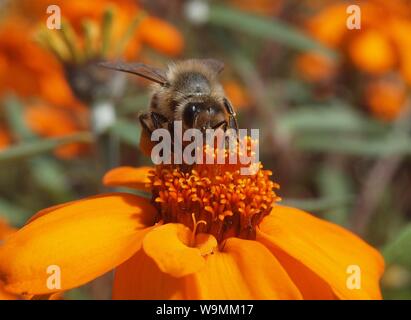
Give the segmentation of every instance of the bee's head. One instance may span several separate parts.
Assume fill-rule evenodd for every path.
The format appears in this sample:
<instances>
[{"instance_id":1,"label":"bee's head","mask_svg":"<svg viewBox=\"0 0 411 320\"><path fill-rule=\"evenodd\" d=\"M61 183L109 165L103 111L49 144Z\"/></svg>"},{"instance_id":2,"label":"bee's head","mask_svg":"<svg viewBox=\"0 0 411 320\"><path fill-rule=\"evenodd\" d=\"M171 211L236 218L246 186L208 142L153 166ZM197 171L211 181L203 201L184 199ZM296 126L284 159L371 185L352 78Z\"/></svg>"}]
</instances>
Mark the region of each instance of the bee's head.
<instances>
[{"instance_id":1,"label":"bee's head","mask_svg":"<svg viewBox=\"0 0 411 320\"><path fill-rule=\"evenodd\" d=\"M193 101L187 102L184 106L182 117L183 123L185 129L192 128L200 129L201 131L205 132L206 129L217 129L223 127L226 122L226 116L224 108L221 104L216 101L209 100L200 102Z\"/></svg>"}]
</instances>

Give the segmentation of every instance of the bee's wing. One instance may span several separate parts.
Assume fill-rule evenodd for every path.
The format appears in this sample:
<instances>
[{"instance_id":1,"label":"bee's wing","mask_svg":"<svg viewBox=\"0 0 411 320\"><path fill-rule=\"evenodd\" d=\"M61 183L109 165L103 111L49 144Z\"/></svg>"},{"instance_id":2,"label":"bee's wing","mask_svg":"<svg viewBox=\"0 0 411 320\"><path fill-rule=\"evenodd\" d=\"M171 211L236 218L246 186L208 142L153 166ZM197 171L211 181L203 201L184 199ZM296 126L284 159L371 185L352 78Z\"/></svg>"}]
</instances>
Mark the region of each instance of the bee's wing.
<instances>
[{"instance_id":1,"label":"bee's wing","mask_svg":"<svg viewBox=\"0 0 411 320\"><path fill-rule=\"evenodd\" d=\"M166 73L164 70L141 63L134 63L112 62L100 62L98 65L106 68L129 73L137 75L152 81L160 84L164 86L168 84Z\"/></svg>"},{"instance_id":2,"label":"bee's wing","mask_svg":"<svg viewBox=\"0 0 411 320\"><path fill-rule=\"evenodd\" d=\"M208 59L198 59L200 62L204 64L216 73L218 74L223 71L224 67L224 63L223 62L216 59L210 58L206 58Z\"/></svg>"}]
</instances>

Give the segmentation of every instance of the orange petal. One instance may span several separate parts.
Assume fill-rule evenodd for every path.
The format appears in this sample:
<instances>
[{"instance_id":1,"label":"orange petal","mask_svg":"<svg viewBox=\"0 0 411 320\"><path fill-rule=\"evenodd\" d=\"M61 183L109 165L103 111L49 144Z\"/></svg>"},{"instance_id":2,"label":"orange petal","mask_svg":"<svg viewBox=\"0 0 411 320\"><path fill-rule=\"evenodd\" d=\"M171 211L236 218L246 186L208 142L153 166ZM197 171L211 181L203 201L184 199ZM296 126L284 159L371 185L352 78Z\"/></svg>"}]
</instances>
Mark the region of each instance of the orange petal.
<instances>
[{"instance_id":1,"label":"orange petal","mask_svg":"<svg viewBox=\"0 0 411 320\"><path fill-rule=\"evenodd\" d=\"M8 292L4 290L4 286L2 282L0 280L0 300L17 300L18 298L19 297L15 295Z\"/></svg>"},{"instance_id":2,"label":"orange petal","mask_svg":"<svg viewBox=\"0 0 411 320\"><path fill-rule=\"evenodd\" d=\"M57 206L55 210L38 217L8 238L4 245L0 247L0 277L5 283L5 288L14 293L45 294L69 289L83 284L98 277L130 258L141 247L141 239L145 232L145 228L154 223L155 211L147 199L125 193L114 193L75 202L69 205ZM51 274L56 275L60 271L61 278L61 288L54 288L47 285ZM55 267L47 272L49 266L57 266L59 270Z\"/></svg>"},{"instance_id":3,"label":"orange petal","mask_svg":"<svg viewBox=\"0 0 411 320\"><path fill-rule=\"evenodd\" d=\"M54 107L47 105L30 105L25 110L25 114L26 120L31 129L38 134L45 137L60 137L72 134L81 131L82 129L75 116L74 110L70 110L62 108ZM55 151L59 157L68 159L85 153L88 149L87 144L83 143L72 143L57 148ZM80 110L76 112L78 117L78 119L83 113L85 117L85 112L80 113Z\"/></svg>"},{"instance_id":4,"label":"orange petal","mask_svg":"<svg viewBox=\"0 0 411 320\"><path fill-rule=\"evenodd\" d=\"M385 37L385 35L378 32L369 30L371 31L364 32L356 36L349 44L348 48L349 54L354 64L360 69L367 72L375 74L380 74L388 71L396 65L396 57L394 49L391 45L389 38Z\"/></svg>"},{"instance_id":5,"label":"orange petal","mask_svg":"<svg viewBox=\"0 0 411 320\"><path fill-rule=\"evenodd\" d=\"M16 230L7 223L6 220L0 217L0 243L9 236L16 231Z\"/></svg>"},{"instance_id":6,"label":"orange petal","mask_svg":"<svg viewBox=\"0 0 411 320\"><path fill-rule=\"evenodd\" d=\"M335 300L336 296L327 282L326 282L306 266L283 251L274 247L270 247L271 251L281 264L288 274L301 293L304 300Z\"/></svg>"},{"instance_id":7,"label":"orange petal","mask_svg":"<svg viewBox=\"0 0 411 320\"><path fill-rule=\"evenodd\" d=\"M147 256L144 252L144 250L140 250L131 258L115 269L113 289L113 299L124 299L128 300L137 299L164 299L188 299L185 289L185 278L176 278L161 271L154 260Z\"/></svg>"},{"instance_id":8,"label":"orange petal","mask_svg":"<svg viewBox=\"0 0 411 320\"><path fill-rule=\"evenodd\" d=\"M0 150L7 148L12 142L12 139L10 133L4 128L0 127Z\"/></svg>"},{"instance_id":9,"label":"orange petal","mask_svg":"<svg viewBox=\"0 0 411 320\"><path fill-rule=\"evenodd\" d=\"M152 16L148 16L141 22L138 28L138 35L142 42L146 43L153 48L159 51L168 55L174 56L178 55L182 52L184 45L184 40L181 34L175 27L160 19Z\"/></svg>"},{"instance_id":10,"label":"orange petal","mask_svg":"<svg viewBox=\"0 0 411 320\"><path fill-rule=\"evenodd\" d=\"M162 272L169 274L175 277L181 277L196 272L204 266L205 260L202 255L202 251L200 248L188 246L192 232L189 228L181 224L168 223L155 229L146 235L143 241L143 248L146 254L154 260ZM214 238L214 246L218 246L216 241ZM210 234L209 237L213 238ZM203 241L205 244L207 241Z\"/></svg>"},{"instance_id":11,"label":"orange petal","mask_svg":"<svg viewBox=\"0 0 411 320\"><path fill-rule=\"evenodd\" d=\"M335 61L326 56L314 51L313 51L298 55L296 62L296 67L298 71L302 78L309 82L320 82L329 80L335 76L337 69L337 65Z\"/></svg>"},{"instance_id":12,"label":"orange petal","mask_svg":"<svg viewBox=\"0 0 411 320\"><path fill-rule=\"evenodd\" d=\"M115 168L107 172L103 178L103 184L110 187L119 186L131 188L144 191L150 191L146 186L150 181L148 177L150 170L154 169L151 167L140 167L136 168L123 166L125 167L121 167Z\"/></svg>"},{"instance_id":13,"label":"orange petal","mask_svg":"<svg viewBox=\"0 0 411 320\"><path fill-rule=\"evenodd\" d=\"M116 269L113 292L113 299L300 299L301 295L284 270L269 251L258 242L232 238L227 241L223 252L216 251L205 257L206 263L201 270L188 276L176 278L161 271L156 262L145 254L141 249L134 257L127 261ZM163 239L165 244L169 239Z\"/></svg>"},{"instance_id":14,"label":"orange petal","mask_svg":"<svg viewBox=\"0 0 411 320\"><path fill-rule=\"evenodd\" d=\"M281 265L271 253L262 245L255 241L236 238L229 238L226 242L224 246L223 252L216 252L212 255L206 257L206 266L198 272L190 276L188 280L189 293L191 299L301 299L301 295L298 289L289 277Z\"/></svg>"},{"instance_id":15,"label":"orange petal","mask_svg":"<svg viewBox=\"0 0 411 320\"><path fill-rule=\"evenodd\" d=\"M347 6L345 3L341 3L337 2L326 7L313 17L309 20L308 25L310 32L314 37L316 39L322 43L333 48L339 46L343 40L345 35L349 31L346 26L347 15L346 10Z\"/></svg>"},{"instance_id":16,"label":"orange petal","mask_svg":"<svg viewBox=\"0 0 411 320\"><path fill-rule=\"evenodd\" d=\"M370 81L365 88L365 99L368 107L375 116L382 120L391 121L398 117L403 109L404 109L407 97L407 87L401 80L391 79L377 79L379 80Z\"/></svg>"},{"instance_id":17,"label":"orange petal","mask_svg":"<svg viewBox=\"0 0 411 320\"><path fill-rule=\"evenodd\" d=\"M261 242L275 254L277 250L281 250L314 272L330 286L337 297L344 299L381 299L379 281L384 269L384 262L380 254L373 248L352 233L336 225L317 218L298 209L276 206L269 216L265 217L257 230L257 240ZM351 282L354 278L350 266L360 267L360 288L353 287Z\"/></svg>"},{"instance_id":18,"label":"orange petal","mask_svg":"<svg viewBox=\"0 0 411 320\"><path fill-rule=\"evenodd\" d=\"M40 135L50 137L65 136L63 135L71 134L80 130L75 122L73 117L68 110L60 108L48 106L49 105L32 105L25 108L25 117L30 128L34 131Z\"/></svg>"}]
</instances>

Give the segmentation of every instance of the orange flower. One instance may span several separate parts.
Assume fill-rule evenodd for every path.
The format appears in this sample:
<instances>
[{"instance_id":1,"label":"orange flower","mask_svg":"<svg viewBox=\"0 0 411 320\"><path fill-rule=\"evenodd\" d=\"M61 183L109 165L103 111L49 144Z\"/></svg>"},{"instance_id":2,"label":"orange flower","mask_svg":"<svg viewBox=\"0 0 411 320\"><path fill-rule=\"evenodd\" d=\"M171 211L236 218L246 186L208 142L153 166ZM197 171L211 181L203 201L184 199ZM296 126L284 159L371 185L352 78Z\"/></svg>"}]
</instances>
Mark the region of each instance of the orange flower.
<instances>
[{"instance_id":1,"label":"orange flower","mask_svg":"<svg viewBox=\"0 0 411 320\"><path fill-rule=\"evenodd\" d=\"M348 45L348 52L354 64L359 68L366 72L373 74L378 74L386 72L390 70L396 65L396 59L394 49L387 38L382 34L374 30L370 30L362 33L352 39L352 40Z\"/></svg>"},{"instance_id":2,"label":"orange flower","mask_svg":"<svg viewBox=\"0 0 411 320\"><path fill-rule=\"evenodd\" d=\"M55 105L70 107L77 102L72 93L65 80L63 71L61 67L53 56L33 42L30 25L24 20L18 17L11 17L0 25L0 96L12 92L17 94L22 97L40 97L46 102Z\"/></svg>"},{"instance_id":3,"label":"orange flower","mask_svg":"<svg viewBox=\"0 0 411 320\"><path fill-rule=\"evenodd\" d=\"M341 63L349 62L359 71L373 77L385 77L392 74L402 77L399 82L411 83L411 23L411 8L407 1L399 0L392 1L372 0L365 0L360 2L361 16L361 28L352 30L347 28L347 20L349 15L346 11L349 4L342 1L335 3L326 3L322 10L310 17L307 24L307 29L313 37L327 46L339 51L342 57ZM385 120L394 120L403 108L404 104L404 90L403 85L372 83L366 85L366 90L363 94L369 109L376 117ZM318 83L324 77L328 80L326 57L309 58L305 55L300 55L297 59L297 66L304 79Z\"/></svg>"},{"instance_id":4,"label":"orange flower","mask_svg":"<svg viewBox=\"0 0 411 320\"><path fill-rule=\"evenodd\" d=\"M4 239L14 232L15 232L15 229L9 226L4 219L0 218L0 246L1 246ZM17 296L11 293L7 292L4 288L4 284L0 280L0 300L13 300L17 299Z\"/></svg>"},{"instance_id":5,"label":"orange flower","mask_svg":"<svg viewBox=\"0 0 411 320\"><path fill-rule=\"evenodd\" d=\"M409 19L405 20L395 20L391 22L390 27L392 37L399 55L399 70L404 79L408 85L411 85L411 41L409 36L411 33L411 23Z\"/></svg>"},{"instance_id":6,"label":"orange flower","mask_svg":"<svg viewBox=\"0 0 411 320\"><path fill-rule=\"evenodd\" d=\"M24 111L27 123L32 130L39 135L45 137L60 137L72 134L87 129L87 120L88 114L86 109L80 109L80 107L76 113L74 113L62 108L51 107L46 105L33 104L26 107ZM56 155L62 158L72 158L89 151L86 144L76 143L60 146L55 151Z\"/></svg>"},{"instance_id":7,"label":"orange flower","mask_svg":"<svg viewBox=\"0 0 411 320\"><path fill-rule=\"evenodd\" d=\"M393 70L397 70L403 73L404 78L408 80L409 60L411 45L411 39L409 35L411 28L411 7L403 0L388 1L376 0L366 0L361 2L361 29L349 30L346 25L349 15L346 11L348 4L344 2L333 3L324 7L321 11L309 19L307 27L312 36L327 46L340 50L359 70L373 74L379 74Z\"/></svg>"},{"instance_id":8,"label":"orange flower","mask_svg":"<svg viewBox=\"0 0 411 320\"><path fill-rule=\"evenodd\" d=\"M0 247L6 239L12 234L16 232L17 230L9 225L5 220L0 217ZM4 287L4 283L0 280L0 300L10 300L27 299L31 299L33 295L25 295L19 296L9 292L10 291L6 291ZM62 298L61 294L57 293L46 297L50 300L58 300L62 299Z\"/></svg>"},{"instance_id":9,"label":"orange flower","mask_svg":"<svg viewBox=\"0 0 411 320\"><path fill-rule=\"evenodd\" d=\"M317 82L326 81L335 76L337 67L335 62L331 59L321 54L314 52L307 52L309 53L302 54L297 57L296 64L297 69L304 79L311 82Z\"/></svg>"},{"instance_id":10,"label":"orange flower","mask_svg":"<svg viewBox=\"0 0 411 320\"><path fill-rule=\"evenodd\" d=\"M20 230L11 236L0 250L0 276L9 291L17 293L44 294L65 290L85 284L116 267L113 294L114 299L364 299L380 299L381 295L378 282L384 268L384 262L378 252L349 231L297 209L276 205L277 196L274 191L278 186L269 179L271 173L261 168L255 175L241 176L237 165L210 165L194 165L190 170L170 166L140 169L126 167L109 172L104 179L106 185L138 187L149 178L153 201L127 193L113 193L100 195L52 207L39 212ZM56 264L61 270L61 289L47 288L47 268ZM347 268L353 265L361 269L361 286L353 290L348 284Z\"/></svg>"},{"instance_id":11,"label":"orange flower","mask_svg":"<svg viewBox=\"0 0 411 320\"><path fill-rule=\"evenodd\" d=\"M159 51L172 56L176 56L180 54L183 50L184 44L184 40L180 32L172 26L158 18L152 17L146 17L141 23L137 30L137 36L142 42L147 44Z\"/></svg>"},{"instance_id":12,"label":"orange flower","mask_svg":"<svg viewBox=\"0 0 411 320\"><path fill-rule=\"evenodd\" d=\"M87 118L87 110L76 99L66 81L62 67L54 57L48 51L43 49L33 41L30 25L20 17L10 17L0 25L0 96L13 92L23 99L41 98L42 103L48 107L37 109L36 116L31 108L24 108L28 125L39 135L47 137L54 137L61 136L63 132L72 133L87 127L84 123L80 125L76 119ZM80 151L84 149L84 145L72 144L60 148L56 151L59 156L70 157L78 155ZM13 137L4 126L0 131L0 147L4 148L13 143ZM55 117L56 114L65 114L65 120L61 123L55 121L63 120L62 116ZM54 127L54 131L49 128ZM72 130L67 130L69 126Z\"/></svg>"},{"instance_id":13,"label":"orange flower","mask_svg":"<svg viewBox=\"0 0 411 320\"><path fill-rule=\"evenodd\" d=\"M12 140L10 135L7 129L2 127L0 127L0 150L7 148L10 145Z\"/></svg>"},{"instance_id":14,"label":"orange flower","mask_svg":"<svg viewBox=\"0 0 411 320\"><path fill-rule=\"evenodd\" d=\"M0 243L6 239L9 236L16 231L16 230L7 223L6 220L0 217Z\"/></svg>"},{"instance_id":15,"label":"orange flower","mask_svg":"<svg viewBox=\"0 0 411 320\"><path fill-rule=\"evenodd\" d=\"M319 41L330 47L336 47L340 45L344 37L347 30L346 24L347 16L346 12L347 4L345 3L336 3L326 6L319 12L313 16L308 20L307 27L310 33Z\"/></svg>"},{"instance_id":16,"label":"orange flower","mask_svg":"<svg viewBox=\"0 0 411 320\"><path fill-rule=\"evenodd\" d=\"M8 292L5 290L4 289L4 285L0 280L0 300L16 300L17 298L17 296Z\"/></svg>"},{"instance_id":17,"label":"orange flower","mask_svg":"<svg viewBox=\"0 0 411 320\"><path fill-rule=\"evenodd\" d=\"M250 98L247 94L242 86L238 83L232 80L224 83L223 82L223 87L226 94L229 99L233 105L235 105L237 109L240 109L249 105L250 103Z\"/></svg>"},{"instance_id":18,"label":"orange flower","mask_svg":"<svg viewBox=\"0 0 411 320\"><path fill-rule=\"evenodd\" d=\"M57 0L52 3L58 5L61 9L62 15L75 29L77 36L83 32L83 26L86 21L99 25L102 23L104 13L109 8L115 9L115 18L113 21L111 38L115 42L123 37L136 17L144 12L136 0L92 0L88 2L81 0L73 0L69 1L61 0ZM127 58L135 60L140 49L141 43L147 44L162 53L173 56L178 55L182 52L184 42L180 32L172 25L158 18L147 16L139 24L126 45L125 51L120 53ZM16 6L16 10L22 14L28 15L35 21L45 21L47 17L45 14L46 8L50 5L49 1L42 0L34 2L27 0L21 0ZM116 44L112 44L110 53L112 57L115 57ZM97 30L97 38L101 38L101 30ZM78 45L82 46L82 39L79 39Z\"/></svg>"},{"instance_id":19,"label":"orange flower","mask_svg":"<svg viewBox=\"0 0 411 320\"><path fill-rule=\"evenodd\" d=\"M379 79L367 84L365 92L365 98L367 106L372 112L376 116L380 119L390 121L398 117L404 106L406 99L406 88L404 83L400 80Z\"/></svg>"},{"instance_id":20,"label":"orange flower","mask_svg":"<svg viewBox=\"0 0 411 320\"><path fill-rule=\"evenodd\" d=\"M79 104L73 111L66 108L51 107L53 106L42 104L30 104L24 106L23 113L27 126L38 136L47 138L60 137L87 130L87 123L88 113L86 108ZM71 143L57 148L55 151L56 156L65 159L69 159L89 152L89 145L85 143ZM10 147L16 140L5 125L0 128L0 150Z\"/></svg>"}]
</instances>

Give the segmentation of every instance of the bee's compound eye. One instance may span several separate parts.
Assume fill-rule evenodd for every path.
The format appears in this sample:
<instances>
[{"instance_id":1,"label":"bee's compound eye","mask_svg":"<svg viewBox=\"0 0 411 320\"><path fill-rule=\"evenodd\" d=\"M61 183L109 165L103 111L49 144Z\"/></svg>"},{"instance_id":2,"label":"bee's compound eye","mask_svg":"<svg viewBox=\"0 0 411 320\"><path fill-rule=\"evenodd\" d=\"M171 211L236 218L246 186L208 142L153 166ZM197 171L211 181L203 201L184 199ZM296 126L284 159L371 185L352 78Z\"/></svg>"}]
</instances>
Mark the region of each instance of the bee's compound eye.
<instances>
[{"instance_id":1,"label":"bee's compound eye","mask_svg":"<svg viewBox=\"0 0 411 320\"><path fill-rule=\"evenodd\" d=\"M192 127L194 123L195 119L197 115L200 110L200 108L199 104L193 103L189 103L184 107L183 118L184 122L187 126Z\"/></svg>"},{"instance_id":2,"label":"bee's compound eye","mask_svg":"<svg viewBox=\"0 0 411 320\"><path fill-rule=\"evenodd\" d=\"M187 105L186 108L187 110L188 108L188 112L195 114L198 110L199 109L197 104L191 103Z\"/></svg>"}]
</instances>

